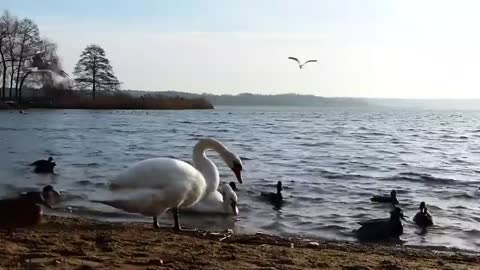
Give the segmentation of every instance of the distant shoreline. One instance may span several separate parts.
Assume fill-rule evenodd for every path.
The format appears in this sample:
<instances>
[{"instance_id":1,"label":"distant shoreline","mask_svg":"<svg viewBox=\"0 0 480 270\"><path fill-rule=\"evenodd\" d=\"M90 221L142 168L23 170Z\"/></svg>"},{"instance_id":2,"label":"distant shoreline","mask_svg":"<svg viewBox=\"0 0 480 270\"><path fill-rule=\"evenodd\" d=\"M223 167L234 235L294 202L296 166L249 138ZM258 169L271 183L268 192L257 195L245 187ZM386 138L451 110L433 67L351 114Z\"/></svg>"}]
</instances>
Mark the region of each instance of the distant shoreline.
<instances>
[{"instance_id":1,"label":"distant shoreline","mask_svg":"<svg viewBox=\"0 0 480 270\"><path fill-rule=\"evenodd\" d=\"M208 101L183 99L179 100L166 99L164 100L151 102L147 101L138 101L134 100L123 102L113 102L103 99L96 100L82 99L83 100L65 101L67 100L53 101L32 101L20 103L0 101L0 110L15 110L38 109L74 109L97 110L212 110L216 108Z\"/></svg>"}]
</instances>

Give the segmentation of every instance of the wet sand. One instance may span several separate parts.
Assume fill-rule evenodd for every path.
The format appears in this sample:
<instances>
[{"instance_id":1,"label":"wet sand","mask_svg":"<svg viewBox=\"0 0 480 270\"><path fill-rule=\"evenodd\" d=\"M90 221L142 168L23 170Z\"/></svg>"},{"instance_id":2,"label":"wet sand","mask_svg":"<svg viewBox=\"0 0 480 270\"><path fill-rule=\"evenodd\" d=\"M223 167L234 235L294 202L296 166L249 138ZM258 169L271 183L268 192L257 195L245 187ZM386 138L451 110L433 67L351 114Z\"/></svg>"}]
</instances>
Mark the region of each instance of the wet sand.
<instances>
[{"instance_id":1,"label":"wet sand","mask_svg":"<svg viewBox=\"0 0 480 270\"><path fill-rule=\"evenodd\" d=\"M469 254L456 252L398 246L382 246L353 243L322 241L311 242L300 239L289 239L261 234L251 235L233 235L228 232L217 233L199 232L188 232L176 233L168 228L154 230L151 225L140 223L106 223L80 218L70 218L46 216L41 224L31 229L20 229L12 236L7 236L5 232L0 232L0 269L171 269L326 269L359 270L378 269L387 270L410 269L480 269L480 254Z\"/></svg>"}]
</instances>

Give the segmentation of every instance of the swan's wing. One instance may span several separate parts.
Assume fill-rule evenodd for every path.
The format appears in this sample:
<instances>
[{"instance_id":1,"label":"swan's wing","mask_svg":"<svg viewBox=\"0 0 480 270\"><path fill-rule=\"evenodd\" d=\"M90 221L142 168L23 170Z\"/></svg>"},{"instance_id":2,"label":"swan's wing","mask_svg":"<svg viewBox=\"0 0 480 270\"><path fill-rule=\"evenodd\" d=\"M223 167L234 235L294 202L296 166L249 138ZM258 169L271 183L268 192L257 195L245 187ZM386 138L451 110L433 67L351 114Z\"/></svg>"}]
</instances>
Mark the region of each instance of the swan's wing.
<instances>
[{"instance_id":1,"label":"swan's wing","mask_svg":"<svg viewBox=\"0 0 480 270\"><path fill-rule=\"evenodd\" d=\"M317 60L310 60L306 61L303 65L305 65L305 64L313 62L317 62Z\"/></svg>"},{"instance_id":2,"label":"swan's wing","mask_svg":"<svg viewBox=\"0 0 480 270\"><path fill-rule=\"evenodd\" d=\"M293 57L289 57L287 58L295 61L300 65L300 62L297 58Z\"/></svg>"},{"instance_id":3,"label":"swan's wing","mask_svg":"<svg viewBox=\"0 0 480 270\"><path fill-rule=\"evenodd\" d=\"M113 193L134 192L145 190L150 190L156 195L158 203L166 204L170 207L174 207L182 205L189 206L201 199L207 187L206 182L202 174L192 166L185 162L178 160L167 158L157 158L142 161L116 176L112 181L110 187Z\"/></svg>"},{"instance_id":4,"label":"swan's wing","mask_svg":"<svg viewBox=\"0 0 480 270\"><path fill-rule=\"evenodd\" d=\"M142 161L135 164L131 167L117 175L111 182L111 190L152 188L157 189L165 188L177 182L194 183L205 183L205 180L203 176L199 171L189 164L179 160L167 158L155 158Z\"/></svg>"}]
</instances>

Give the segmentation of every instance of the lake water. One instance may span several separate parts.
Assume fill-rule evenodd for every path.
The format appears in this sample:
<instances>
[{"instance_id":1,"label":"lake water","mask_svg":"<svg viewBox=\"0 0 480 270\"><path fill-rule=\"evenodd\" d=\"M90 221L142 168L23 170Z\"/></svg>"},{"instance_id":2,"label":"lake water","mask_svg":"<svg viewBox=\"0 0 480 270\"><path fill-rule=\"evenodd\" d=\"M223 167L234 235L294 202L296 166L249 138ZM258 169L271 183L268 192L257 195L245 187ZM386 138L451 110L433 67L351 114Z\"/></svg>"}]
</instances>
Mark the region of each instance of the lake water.
<instances>
[{"instance_id":1,"label":"lake water","mask_svg":"<svg viewBox=\"0 0 480 270\"><path fill-rule=\"evenodd\" d=\"M156 157L173 157L191 161L193 145L202 137L214 137L222 141L244 159L244 184L238 186L240 216L235 220L230 217L181 216L181 223L211 229L233 228L240 232L263 232L286 236L299 236L329 239L355 240L352 230L359 228L357 222L372 218L388 217L389 206L370 202L369 198L375 194L385 194L396 188L402 209L412 220L421 201L425 201L434 218L435 226L422 235L412 223L404 223L405 231L401 238L409 245L441 246L480 251L480 194L477 190L480 185L480 111L422 110L409 110L377 108L330 108L222 107L212 111L99 111L77 110L30 110L26 115L5 111L0 112L0 178L1 196L9 196L17 192L52 184L66 194L66 201L56 207L55 214L79 215L109 221L123 221L127 220L151 222L151 219L127 213L105 206L88 202L92 197L107 196L107 185L111 177L136 161ZM260 191L274 191L277 180L282 180L287 203L280 211L276 211L259 197ZM35 175L28 164L35 160L53 155L57 162L56 175ZM213 152L209 153L216 161L223 182L235 181L235 177ZM172 225L171 215L164 215L161 220L163 224Z\"/></svg>"}]
</instances>

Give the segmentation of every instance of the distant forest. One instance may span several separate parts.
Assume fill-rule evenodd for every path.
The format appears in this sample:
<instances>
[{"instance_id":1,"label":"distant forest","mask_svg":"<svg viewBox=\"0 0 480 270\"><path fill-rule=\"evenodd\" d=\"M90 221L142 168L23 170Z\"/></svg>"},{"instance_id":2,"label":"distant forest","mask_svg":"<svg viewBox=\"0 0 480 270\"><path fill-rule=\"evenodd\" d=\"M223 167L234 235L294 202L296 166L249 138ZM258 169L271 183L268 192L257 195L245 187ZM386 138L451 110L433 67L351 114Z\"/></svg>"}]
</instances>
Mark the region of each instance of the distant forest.
<instances>
[{"instance_id":1,"label":"distant forest","mask_svg":"<svg viewBox=\"0 0 480 270\"><path fill-rule=\"evenodd\" d=\"M369 104L364 100L356 98L329 98L310 95L289 94L265 95L246 93L235 95L225 95L201 94L197 94L184 92L170 91L146 91L126 90L131 96L155 96L159 95L164 96L191 98L204 98L211 102L215 106L264 106L316 106L329 107L344 106L342 107L365 106Z\"/></svg>"}]
</instances>

